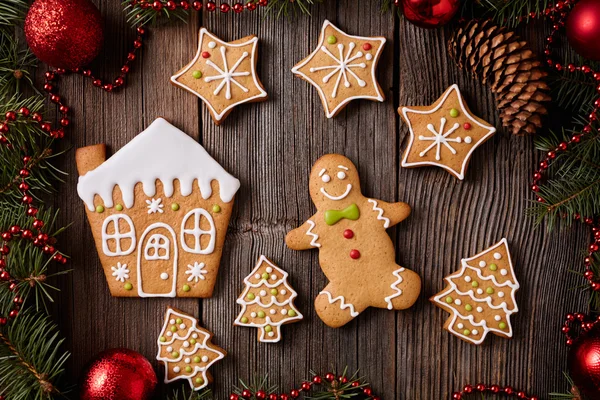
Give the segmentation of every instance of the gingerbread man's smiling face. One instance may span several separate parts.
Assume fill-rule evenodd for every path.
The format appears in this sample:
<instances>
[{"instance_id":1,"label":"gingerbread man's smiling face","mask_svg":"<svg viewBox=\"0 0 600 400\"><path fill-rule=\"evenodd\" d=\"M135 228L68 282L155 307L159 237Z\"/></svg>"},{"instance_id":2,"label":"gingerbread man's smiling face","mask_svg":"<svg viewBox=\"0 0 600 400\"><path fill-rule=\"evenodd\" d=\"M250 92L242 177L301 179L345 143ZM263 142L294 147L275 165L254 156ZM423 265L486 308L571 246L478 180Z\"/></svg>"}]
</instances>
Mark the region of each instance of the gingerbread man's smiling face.
<instances>
[{"instance_id":1,"label":"gingerbread man's smiling face","mask_svg":"<svg viewBox=\"0 0 600 400\"><path fill-rule=\"evenodd\" d=\"M350 160L343 156L335 154L330 154L322 157L315 163L312 169L309 184L311 197L317 209L321 209L338 208L349 203L355 202L357 197L361 197L359 177L355 166Z\"/></svg>"}]
</instances>

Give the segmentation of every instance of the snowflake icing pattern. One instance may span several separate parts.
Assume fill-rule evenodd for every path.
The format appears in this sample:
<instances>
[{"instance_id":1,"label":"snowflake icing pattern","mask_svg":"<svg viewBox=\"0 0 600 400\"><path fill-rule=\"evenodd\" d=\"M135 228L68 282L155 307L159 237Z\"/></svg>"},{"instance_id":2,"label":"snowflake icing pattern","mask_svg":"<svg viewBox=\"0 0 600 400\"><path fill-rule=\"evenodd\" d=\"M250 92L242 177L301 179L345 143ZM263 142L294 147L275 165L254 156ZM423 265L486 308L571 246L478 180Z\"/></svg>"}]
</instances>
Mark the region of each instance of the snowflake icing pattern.
<instances>
[{"instance_id":1,"label":"snowflake icing pattern","mask_svg":"<svg viewBox=\"0 0 600 400\"><path fill-rule=\"evenodd\" d=\"M223 70L210 60L205 63L215 69L220 74L214 76L206 77L205 82L209 82L217 80L221 80L220 84L218 85L213 94L216 96L220 93L224 86L226 87L225 98L229 100L231 97L231 85L232 83L239 87L243 91L247 93L249 90L238 82L234 77L249 76L250 72L246 71L242 72L235 72L244 59L249 56L249 52L244 52L240 58L235 63L231 69L229 69L226 56L226 48L221 45L220 50L222 56L223 66Z\"/></svg>"},{"instance_id":2,"label":"snowflake icing pattern","mask_svg":"<svg viewBox=\"0 0 600 400\"><path fill-rule=\"evenodd\" d=\"M162 200L161 198L157 199L152 198L151 200L145 200L148 205L148 214L152 214L157 212L162 213L165 211L163 209L164 205L162 204Z\"/></svg>"},{"instance_id":3,"label":"snowflake icing pattern","mask_svg":"<svg viewBox=\"0 0 600 400\"><path fill-rule=\"evenodd\" d=\"M111 267L112 271L113 271L112 276L114 276L117 281L123 282L127 279L129 279L129 269L127 268L127 264L122 264L118 261L116 268L115 266Z\"/></svg>"},{"instance_id":4,"label":"snowflake icing pattern","mask_svg":"<svg viewBox=\"0 0 600 400\"><path fill-rule=\"evenodd\" d=\"M198 283L199 279L204 280L205 280L205 276L203 276L209 272L204 269L206 263L202 263L194 262L194 265L189 265L187 266L188 270L184 273L190 275L187 280L189 282L193 280Z\"/></svg>"},{"instance_id":5,"label":"snowflake icing pattern","mask_svg":"<svg viewBox=\"0 0 600 400\"><path fill-rule=\"evenodd\" d=\"M345 57L344 54L344 44L338 44L339 58L330 52L325 46L321 46L321 50L337 63L336 65L316 67L310 68L310 72L314 72L322 70L327 70L332 69L332 71L322 79L325 84L337 73L336 82L333 89L331 97L334 98L336 97L340 82L342 77L344 78L344 86L348 89L351 85L347 75L350 75L355 78L360 87L364 87L368 84L364 80L360 79L352 70L352 68L366 68L366 63L358 63L350 64L351 62L363 57L364 54L360 51L353 55L351 54L356 46L355 42L350 42L348 46L348 51Z\"/></svg>"},{"instance_id":6,"label":"snowflake icing pattern","mask_svg":"<svg viewBox=\"0 0 600 400\"><path fill-rule=\"evenodd\" d=\"M418 154L422 157L435 147L436 149L436 160L441 160L441 146L444 145L450 150L452 154L457 154L456 150L450 145L451 142L458 143L462 143L462 137L450 138L447 137L460 127L460 124L456 123L446 132L444 133L445 125L447 121L443 116L441 119L439 131L436 131L433 124L428 124L427 129L433 133L433 136L426 136L420 135L418 140L425 141L432 141L434 142ZM464 140L464 142L468 144L473 140L468 135Z\"/></svg>"}]
</instances>

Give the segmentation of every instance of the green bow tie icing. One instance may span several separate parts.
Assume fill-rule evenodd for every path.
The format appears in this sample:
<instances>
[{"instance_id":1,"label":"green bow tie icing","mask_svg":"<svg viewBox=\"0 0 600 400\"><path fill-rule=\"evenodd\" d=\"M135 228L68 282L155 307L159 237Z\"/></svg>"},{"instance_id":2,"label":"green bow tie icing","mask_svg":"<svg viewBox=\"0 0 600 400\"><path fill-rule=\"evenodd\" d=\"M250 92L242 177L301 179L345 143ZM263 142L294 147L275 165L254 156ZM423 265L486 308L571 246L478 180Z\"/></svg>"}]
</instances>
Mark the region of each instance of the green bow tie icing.
<instances>
[{"instance_id":1,"label":"green bow tie icing","mask_svg":"<svg viewBox=\"0 0 600 400\"><path fill-rule=\"evenodd\" d=\"M349 206L343 210L327 210L325 213L325 222L329 225L333 225L343 219L356 220L359 218L360 214L359 209L355 203L354 203Z\"/></svg>"}]
</instances>

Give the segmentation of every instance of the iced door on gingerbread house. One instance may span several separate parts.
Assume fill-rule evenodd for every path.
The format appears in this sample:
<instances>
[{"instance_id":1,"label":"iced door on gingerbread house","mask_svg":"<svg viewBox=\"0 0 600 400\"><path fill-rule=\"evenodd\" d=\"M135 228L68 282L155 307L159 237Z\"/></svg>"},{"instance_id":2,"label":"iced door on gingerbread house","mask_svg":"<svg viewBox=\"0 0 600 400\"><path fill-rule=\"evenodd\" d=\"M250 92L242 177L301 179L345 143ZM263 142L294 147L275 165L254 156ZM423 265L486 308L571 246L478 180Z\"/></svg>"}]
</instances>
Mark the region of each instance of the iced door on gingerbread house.
<instances>
[{"instance_id":1,"label":"iced door on gingerbread house","mask_svg":"<svg viewBox=\"0 0 600 400\"><path fill-rule=\"evenodd\" d=\"M98 252L112 296L125 297L211 297L216 280L222 251L236 193L241 183L212 158L200 144L162 118L158 118L145 130L106 161L106 145L98 145L78 149L76 155L79 174L78 193L86 206L86 211Z\"/></svg>"}]
</instances>

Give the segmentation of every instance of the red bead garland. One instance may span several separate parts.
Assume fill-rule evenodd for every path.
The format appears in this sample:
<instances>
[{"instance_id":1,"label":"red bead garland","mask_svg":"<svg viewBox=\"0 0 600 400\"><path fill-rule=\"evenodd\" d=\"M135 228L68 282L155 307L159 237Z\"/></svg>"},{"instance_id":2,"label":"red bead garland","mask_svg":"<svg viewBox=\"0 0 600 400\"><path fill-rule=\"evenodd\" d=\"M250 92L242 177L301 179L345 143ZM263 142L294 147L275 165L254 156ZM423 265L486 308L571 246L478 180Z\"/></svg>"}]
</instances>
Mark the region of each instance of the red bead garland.
<instances>
[{"instance_id":1,"label":"red bead garland","mask_svg":"<svg viewBox=\"0 0 600 400\"><path fill-rule=\"evenodd\" d=\"M490 385L478 384L474 386L472 385L465 385L461 392L454 392L451 397L452 400L462 400L466 397L463 396L474 393L484 393L503 394L515 397L519 399L526 400L539 400L539 398L535 396L529 396L523 391L518 391L509 386L502 387L498 385Z\"/></svg>"},{"instance_id":2,"label":"red bead garland","mask_svg":"<svg viewBox=\"0 0 600 400\"><path fill-rule=\"evenodd\" d=\"M268 6L268 0L260 0L256 1L248 2L246 4L239 2L232 5L223 1L218 7L215 2L211 1L206 2L206 5L203 5L202 1L193 1L191 4L191 8L197 11L205 10L209 12L214 12L217 10L225 14L231 12L238 14L245 10L250 11L254 11L259 6L264 7ZM170 11L173 11L180 8L186 11L190 9L190 2L186 0L180 1L175 1L171 0L167 1L157 0L153 1L149 0L131 0L131 5L134 6L138 5L143 9L147 9L151 8L155 11L159 13L165 8Z\"/></svg>"},{"instance_id":3,"label":"red bead garland","mask_svg":"<svg viewBox=\"0 0 600 400\"><path fill-rule=\"evenodd\" d=\"M252 399L253 395L256 399L281 400L285 400L296 399L300 397L301 393L306 393L310 391L314 385L321 385L324 380L330 383L339 384L345 384L349 383L349 379L345 376L341 376L336 379L336 375L330 372L322 377L318 375L314 375L311 381L304 381L298 389L292 389L289 393L282 393L278 394L274 393L268 395L262 389L254 393L249 389L244 389L241 394L231 393L228 400ZM373 393L373 390L368 386L362 387L360 381L356 380L351 382L351 386L354 388L362 388L362 393L366 396L366 400L381 400L381 398ZM537 400L537 398L526 398L529 400Z\"/></svg>"},{"instance_id":4,"label":"red bead garland","mask_svg":"<svg viewBox=\"0 0 600 400\"><path fill-rule=\"evenodd\" d=\"M572 325L576 323L579 323L581 330L585 333L591 330L595 326L600 323L600 316L593 318L589 316L582 313L569 313L566 317L565 321L561 329L566 338L566 345L571 346L574 342L575 338L571 335Z\"/></svg>"}]
</instances>

